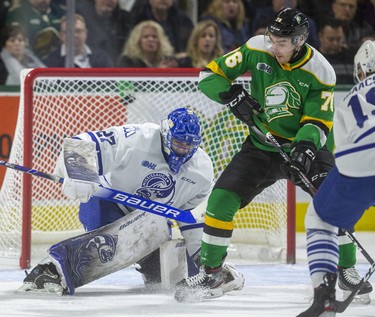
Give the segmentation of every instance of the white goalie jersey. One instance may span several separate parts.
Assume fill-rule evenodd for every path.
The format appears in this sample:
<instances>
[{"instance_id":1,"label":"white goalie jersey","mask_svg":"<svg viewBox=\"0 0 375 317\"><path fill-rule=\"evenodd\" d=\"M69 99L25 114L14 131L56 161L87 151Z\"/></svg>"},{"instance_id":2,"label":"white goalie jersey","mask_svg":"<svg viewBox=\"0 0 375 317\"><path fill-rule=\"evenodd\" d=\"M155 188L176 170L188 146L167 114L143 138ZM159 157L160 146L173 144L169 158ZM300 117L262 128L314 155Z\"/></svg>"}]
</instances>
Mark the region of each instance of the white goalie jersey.
<instances>
[{"instance_id":1,"label":"white goalie jersey","mask_svg":"<svg viewBox=\"0 0 375 317\"><path fill-rule=\"evenodd\" d=\"M337 168L341 174L352 177L363 177L375 175L375 153L374 149L375 145L375 114L374 110L375 100L375 76L370 76L352 88L350 92L345 97L341 104L336 107L334 117L334 121L335 155Z\"/></svg>"},{"instance_id":2,"label":"white goalie jersey","mask_svg":"<svg viewBox=\"0 0 375 317\"><path fill-rule=\"evenodd\" d=\"M103 186L126 192L163 203L184 210L190 210L198 206L209 194L213 185L213 170L212 161L200 147L190 160L186 162L176 174L172 172L162 154L160 129L159 125L151 123L140 124L112 127L102 131L96 131L79 134L73 138L86 141L93 141L96 146L98 171ZM56 174L63 176L63 161L60 155L56 168Z\"/></svg>"},{"instance_id":3,"label":"white goalie jersey","mask_svg":"<svg viewBox=\"0 0 375 317\"><path fill-rule=\"evenodd\" d=\"M205 201L213 187L213 167L211 159L201 148L195 147L196 152L178 168L178 172L173 172L164 156L160 126L152 123L137 125L128 125L109 128L105 130L88 132L64 140L62 152L57 161L55 174L64 177L64 184L71 179L81 185L81 181L98 187L98 181L103 186L135 195L183 210L191 210ZM130 211L119 205L120 209L124 211L124 216L112 222L73 238L69 238L50 247L48 251L50 256L46 265L54 268L58 273L58 279L51 285L50 281L38 286L35 281L45 274L42 264L37 266L32 276L25 279L20 291L33 291L74 294L76 288L91 282L135 263L140 263L143 274L160 275L162 288L170 288L193 271L194 262L198 266L203 225L202 219L198 219L194 224L178 222L184 242L179 239L171 240L170 227L167 218L140 210ZM232 265L226 262L223 266L223 271L228 280L221 286L224 292L243 289L244 277ZM160 258L144 264L142 260L159 248ZM157 264L159 260L160 272L153 272L150 268ZM63 191L66 197L82 201L79 197L69 196ZM105 252L97 251L105 248Z\"/></svg>"}]
</instances>

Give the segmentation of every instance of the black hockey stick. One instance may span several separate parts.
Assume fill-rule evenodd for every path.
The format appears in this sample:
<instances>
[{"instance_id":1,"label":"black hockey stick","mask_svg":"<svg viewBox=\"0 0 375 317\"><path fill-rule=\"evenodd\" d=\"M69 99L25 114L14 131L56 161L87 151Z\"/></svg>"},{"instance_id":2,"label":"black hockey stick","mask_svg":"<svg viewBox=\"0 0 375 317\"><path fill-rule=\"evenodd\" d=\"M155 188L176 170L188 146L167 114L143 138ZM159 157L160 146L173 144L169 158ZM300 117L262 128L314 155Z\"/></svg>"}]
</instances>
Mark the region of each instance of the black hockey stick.
<instances>
[{"instance_id":1,"label":"black hockey stick","mask_svg":"<svg viewBox=\"0 0 375 317\"><path fill-rule=\"evenodd\" d=\"M371 265L371 266L367 274L362 278L360 282L356 287L345 300L341 301L336 301L337 312L341 313L345 311L354 298L374 272L375 270L375 266L374 261L371 257L351 232L343 229L346 234L357 247L366 259ZM261 124L260 120L255 116L253 116L253 123L249 125L250 129L262 140L268 144L271 144L280 154L286 162L290 162L290 158L273 135L265 128ZM300 171L298 174L305 186L307 187L313 197L317 191L315 187L303 172ZM254 123L257 122L257 125Z\"/></svg>"},{"instance_id":2,"label":"black hockey stick","mask_svg":"<svg viewBox=\"0 0 375 317\"><path fill-rule=\"evenodd\" d=\"M346 299L342 301L336 301L336 306L337 312L341 313L344 312L349 305L357 294L375 271L375 262L351 232L345 229L342 229L351 240L357 247L361 252L366 259L371 265L367 273L361 280L359 283Z\"/></svg>"},{"instance_id":3,"label":"black hockey stick","mask_svg":"<svg viewBox=\"0 0 375 317\"><path fill-rule=\"evenodd\" d=\"M356 286L345 300L341 301L336 301L336 311L339 313L343 313L353 300L354 298L363 287L366 282L367 282L374 272L375 270L375 263L373 262L368 271L366 274Z\"/></svg>"},{"instance_id":4,"label":"black hockey stick","mask_svg":"<svg viewBox=\"0 0 375 317\"><path fill-rule=\"evenodd\" d=\"M361 252L366 259L370 264L374 264L375 262L372 258L362 246L356 238L353 233L345 229L342 229L351 240L357 247Z\"/></svg>"},{"instance_id":5,"label":"black hockey stick","mask_svg":"<svg viewBox=\"0 0 375 317\"><path fill-rule=\"evenodd\" d=\"M262 126L259 120L256 116L253 116L253 120L254 120L253 124L249 124L250 129L262 140L268 144L270 144L276 149L286 162L290 162L290 159L288 154L284 151L282 147L276 139L266 128L262 127ZM298 175L303 183L307 188L313 197L315 195L317 191L315 187L308 178L302 171L298 171ZM259 123L256 126L255 122Z\"/></svg>"},{"instance_id":6,"label":"black hockey stick","mask_svg":"<svg viewBox=\"0 0 375 317\"><path fill-rule=\"evenodd\" d=\"M124 192L99 186L99 189L92 195L100 198L137 209L138 209L179 221L187 223L197 223L191 212L178 209L171 206L137 196ZM12 163L7 162L0 160L0 165L25 173L44 178L59 183L63 184L63 179L56 175L42 172L34 169L30 169L26 167Z\"/></svg>"}]
</instances>

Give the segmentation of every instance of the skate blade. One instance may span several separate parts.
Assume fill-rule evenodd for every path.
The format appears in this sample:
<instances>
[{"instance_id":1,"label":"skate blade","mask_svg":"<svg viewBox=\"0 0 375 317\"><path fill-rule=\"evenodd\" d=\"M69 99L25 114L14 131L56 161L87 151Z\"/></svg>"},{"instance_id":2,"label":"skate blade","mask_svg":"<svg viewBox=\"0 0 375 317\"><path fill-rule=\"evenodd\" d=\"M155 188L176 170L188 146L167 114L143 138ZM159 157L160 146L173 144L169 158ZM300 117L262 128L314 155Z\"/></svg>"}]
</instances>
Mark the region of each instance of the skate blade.
<instances>
[{"instance_id":1,"label":"skate blade","mask_svg":"<svg viewBox=\"0 0 375 317\"><path fill-rule=\"evenodd\" d=\"M323 312L323 313L318 316L320 317L334 317L336 316L336 312L332 311L328 311L330 312Z\"/></svg>"},{"instance_id":2,"label":"skate blade","mask_svg":"<svg viewBox=\"0 0 375 317\"><path fill-rule=\"evenodd\" d=\"M360 304L365 305L369 305L371 302L370 294L368 293L366 294L364 294L356 295L353 299L352 303ZM343 300L345 300L351 293L352 292L343 290Z\"/></svg>"},{"instance_id":3,"label":"skate blade","mask_svg":"<svg viewBox=\"0 0 375 317\"><path fill-rule=\"evenodd\" d=\"M217 298L223 296L223 290L219 287L220 288L212 289L207 296L207 293L204 298L207 299Z\"/></svg>"},{"instance_id":4,"label":"skate blade","mask_svg":"<svg viewBox=\"0 0 375 317\"><path fill-rule=\"evenodd\" d=\"M175 299L179 302L184 303L197 303L216 298L223 296L223 292L221 288L220 287L218 288L209 290L191 289L186 289L182 288L176 291L175 295Z\"/></svg>"},{"instance_id":5,"label":"skate blade","mask_svg":"<svg viewBox=\"0 0 375 317\"><path fill-rule=\"evenodd\" d=\"M49 294L61 296L64 294L64 289L60 286L47 285L42 289L38 289L35 284L31 283L32 284L24 284L14 292L18 293L16 294L39 294L44 295Z\"/></svg>"},{"instance_id":6,"label":"skate blade","mask_svg":"<svg viewBox=\"0 0 375 317\"><path fill-rule=\"evenodd\" d=\"M242 278L241 280L237 281L231 281L227 283L223 283L221 287L223 292L223 293L227 293L233 291L239 291L243 289L244 285L244 279Z\"/></svg>"}]
</instances>

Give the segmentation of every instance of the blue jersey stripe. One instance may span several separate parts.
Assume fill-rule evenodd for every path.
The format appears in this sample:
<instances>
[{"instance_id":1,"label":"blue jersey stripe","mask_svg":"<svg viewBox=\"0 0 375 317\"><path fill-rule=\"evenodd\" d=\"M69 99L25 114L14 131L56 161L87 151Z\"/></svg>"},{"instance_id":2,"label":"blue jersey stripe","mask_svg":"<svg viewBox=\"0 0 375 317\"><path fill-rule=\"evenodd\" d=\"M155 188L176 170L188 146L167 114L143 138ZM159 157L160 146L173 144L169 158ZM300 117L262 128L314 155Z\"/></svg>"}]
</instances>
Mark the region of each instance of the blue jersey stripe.
<instances>
[{"instance_id":1,"label":"blue jersey stripe","mask_svg":"<svg viewBox=\"0 0 375 317\"><path fill-rule=\"evenodd\" d=\"M103 175L103 167L101 151L98 141L96 137L93 132L87 132L88 136L89 135L93 142L95 142L96 146L96 150L97 154L99 169L98 173L99 175Z\"/></svg>"},{"instance_id":2,"label":"blue jersey stripe","mask_svg":"<svg viewBox=\"0 0 375 317\"><path fill-rule=\"evenodd\" d=\"M370 143L372 144L368 144L354 148L339 152L336 152L335 154L335 158L339 158L339 157L354 153L370 149L375 147L375 143Z\"/></svg>"}]
</instances>

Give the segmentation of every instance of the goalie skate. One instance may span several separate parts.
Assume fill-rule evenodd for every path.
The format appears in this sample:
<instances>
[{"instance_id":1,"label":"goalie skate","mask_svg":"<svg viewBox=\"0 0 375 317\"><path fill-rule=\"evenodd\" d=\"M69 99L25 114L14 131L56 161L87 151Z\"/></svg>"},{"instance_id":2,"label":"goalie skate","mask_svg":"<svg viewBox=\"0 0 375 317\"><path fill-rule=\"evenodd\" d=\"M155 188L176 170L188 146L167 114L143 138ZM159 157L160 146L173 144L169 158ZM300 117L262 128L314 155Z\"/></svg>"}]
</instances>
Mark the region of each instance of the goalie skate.
<instances>
[{"instance_id":1,"label":"goalie skate","mask_svg":"<svg viewBox=\"0 0 375 317\"><path fill-rule=\"evenodd\" d=\"M57 271L55 266L51 263L45 264L39 264L29 273L26 272L26 277L23 282L23 284L17 291L17 293L24 293L28 292L33 293L53 293L59 295L64 295L65 291L61 284L61 279Z\"/></svg>"},{"instance_id":2,"label":"goalie skate","mask_svg":"<svg viewBox=\"0 0 375 317\"><path fill-rule=\"evenodd\" d=\"M344 268L338 267L338 284L339 288L343 291L343 301L350 295L352 291L355 287L361 280L361 278L358 272L354 266L350 268ZM367 281L357 295L354 297L353 302L364 304L370 304L371 300L369 295L373 289L371 284Z\"/></svg>"}]
</instances>

